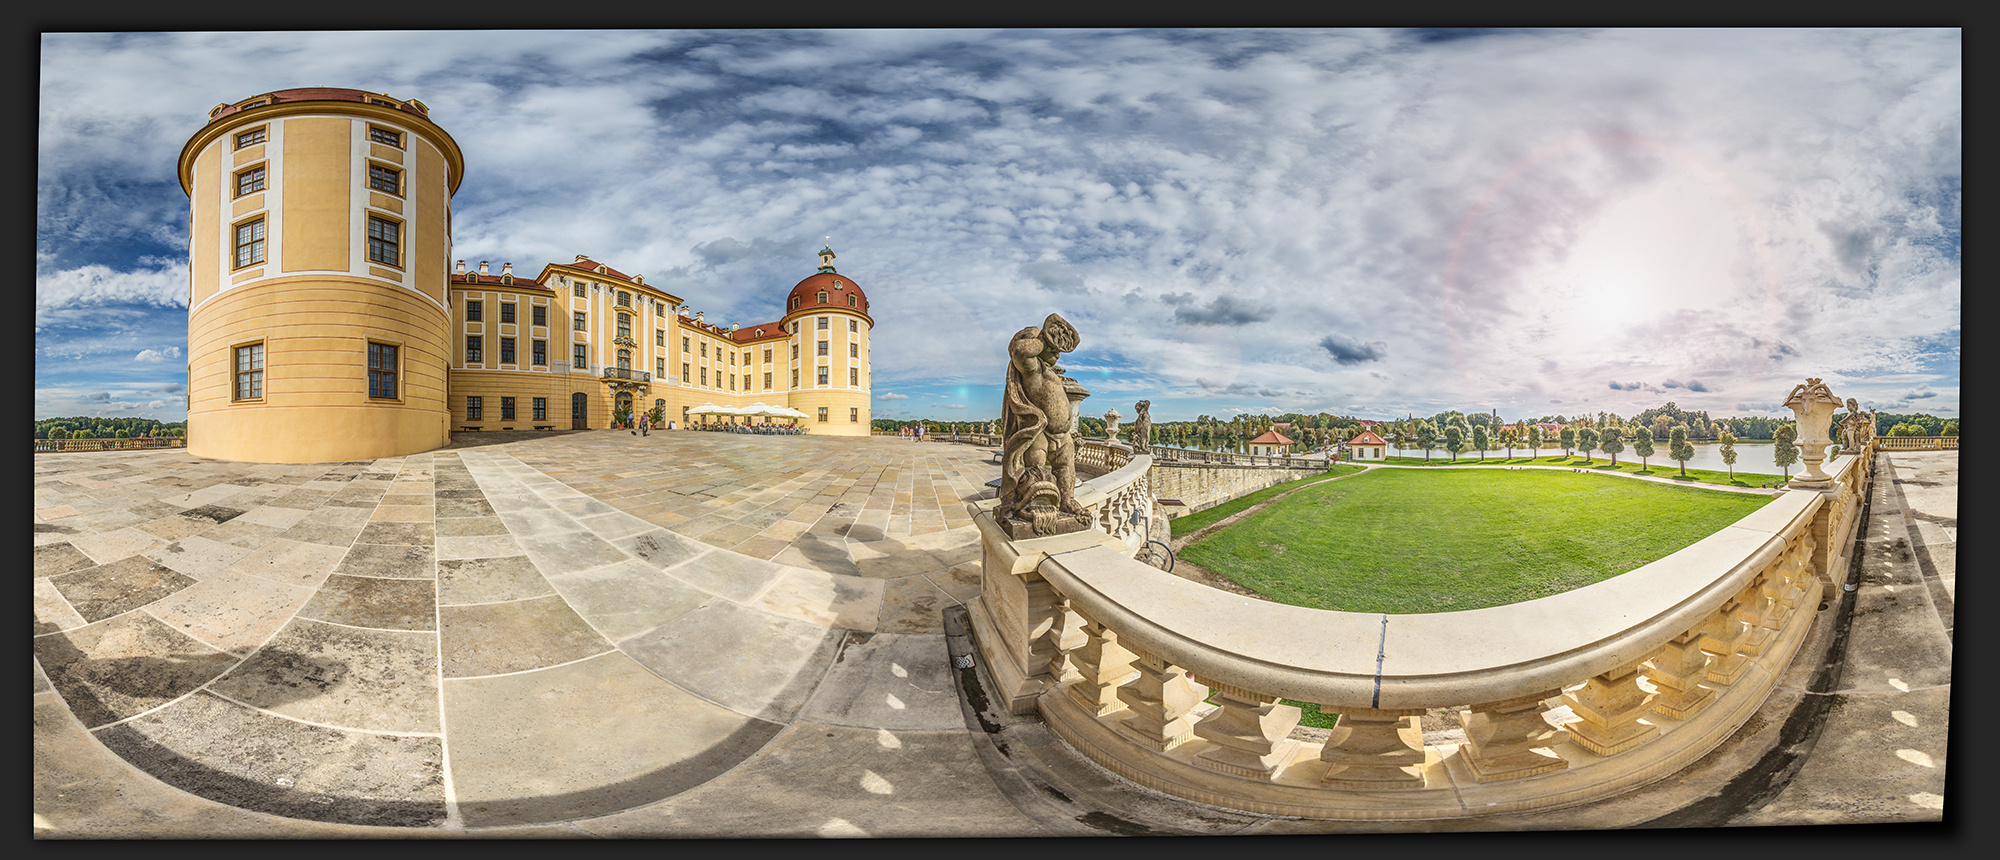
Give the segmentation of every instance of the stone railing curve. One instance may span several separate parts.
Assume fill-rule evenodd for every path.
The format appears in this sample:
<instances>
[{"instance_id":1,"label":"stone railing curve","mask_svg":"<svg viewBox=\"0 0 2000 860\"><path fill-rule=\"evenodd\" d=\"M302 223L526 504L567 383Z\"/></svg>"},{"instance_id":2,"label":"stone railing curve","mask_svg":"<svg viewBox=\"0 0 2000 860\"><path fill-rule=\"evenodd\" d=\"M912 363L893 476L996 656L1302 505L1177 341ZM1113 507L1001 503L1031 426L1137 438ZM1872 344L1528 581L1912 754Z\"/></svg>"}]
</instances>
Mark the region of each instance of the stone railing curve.
<instances>
[{"instance_id":1,"label":"stone railing curve","mask_svg":"<svg viewBox=\"0 0 2000 860\"><path fill-rule=\"evenodd\" d=\"M1725 741L1758 709L1812 626L1822 593L1843 576L1857 505L1869 482L1872 450L1828 462L1831 491L1791 491L1726 528L1658 561L1585 588L1512 605L1462 612L1408 615L1336 612L1277 604L1216 591L1134 560L1135 546L1100 517L1090 532L1010 542L975 504L985 557L981 596L971 608L986 681L1014 714L1039 713L1058 736L1101 765L1142 785L1197 801L1260 813L1349 820L1439 818L1556 808L1609 797L1670 776ZM1078 487L1095 515L1143 493L1144 456ZM1341 718L1324 742L1293 736L1301 712L1280 699L1314 703ZM1426 741L1417 719L1436 709L1458 709L1464 742Z\"/></svg>"}]
</instances>

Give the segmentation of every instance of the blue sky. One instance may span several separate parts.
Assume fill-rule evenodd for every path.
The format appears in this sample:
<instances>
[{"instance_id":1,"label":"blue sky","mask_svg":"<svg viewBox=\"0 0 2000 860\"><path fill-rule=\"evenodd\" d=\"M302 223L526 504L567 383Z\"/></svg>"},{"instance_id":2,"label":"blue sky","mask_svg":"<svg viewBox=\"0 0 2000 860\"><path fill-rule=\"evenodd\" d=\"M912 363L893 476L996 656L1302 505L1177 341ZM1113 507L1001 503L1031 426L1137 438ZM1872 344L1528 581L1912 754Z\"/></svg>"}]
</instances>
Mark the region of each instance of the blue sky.
<instances>
[{"instance_id":1,"label":"blue sky","mask_svg":"<svg viewBox=\"0 0 2000 860\"><path fill-rule=\"evenodd\" d=\"M179 149L215 104L300 85L356 87L424 101L464 150L468 171L454 202L455 257L531 272L582 253L679 294L712 322L767 322L828 240L874 307L876 417L995 418L1007 338L1057 311L1077 325L1083 344L1064 365L1093 392L1086 415L1150 398L1156 421L1300 410L1377 418L1497 409L1505 419L1603 410L1627 415L1668 401L1719 415L1776 415L1789 389L1811 375L1870 408L1957 416L1960 394L1961 35L1955 30L1541 30L1462 33L1290 30L501 31L43 34L41 44L36 247L36 415L185 417L187 202L173 173Z\"/></svg>"}]
</instances>

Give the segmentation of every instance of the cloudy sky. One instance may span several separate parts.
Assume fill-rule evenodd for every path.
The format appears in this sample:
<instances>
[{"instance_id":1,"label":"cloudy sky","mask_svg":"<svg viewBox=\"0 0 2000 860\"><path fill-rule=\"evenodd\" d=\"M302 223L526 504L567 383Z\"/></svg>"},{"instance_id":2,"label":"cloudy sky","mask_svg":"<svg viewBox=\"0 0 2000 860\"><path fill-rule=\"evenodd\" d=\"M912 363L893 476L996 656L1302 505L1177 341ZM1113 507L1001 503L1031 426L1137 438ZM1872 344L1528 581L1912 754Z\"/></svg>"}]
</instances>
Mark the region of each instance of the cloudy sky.
<instances>
[{"instance_id":1,"label":"cloudy sky","mask_svg":"<svg viewBox=\"0 0 2000 860\"><path fill-rule=\"evenodd\" d=\"M1379 418L1497 409L1504 419L1605 410L1627 415L1668 401L1717 415L1775 415L1790 388L1812 375L1870 408L1959 414L1962 47L1958 30L1647 30L1490 32L1239 30L1041 31L684 31L44 34L41 45L37 189L35 414L185 418L187 213L174 160L214 105L281 88L340 85L422 100L464 150L468 172L454 201L455 257L530 271L583 254L666 287L714 322L766 323L827 241L874 306L877 417L995 418L1008 337L1056 311L1083 334L1064 367L1093 391L1086 415L1150 398L1155 420L1297 411Z\"/></svg>"}]
</instances>

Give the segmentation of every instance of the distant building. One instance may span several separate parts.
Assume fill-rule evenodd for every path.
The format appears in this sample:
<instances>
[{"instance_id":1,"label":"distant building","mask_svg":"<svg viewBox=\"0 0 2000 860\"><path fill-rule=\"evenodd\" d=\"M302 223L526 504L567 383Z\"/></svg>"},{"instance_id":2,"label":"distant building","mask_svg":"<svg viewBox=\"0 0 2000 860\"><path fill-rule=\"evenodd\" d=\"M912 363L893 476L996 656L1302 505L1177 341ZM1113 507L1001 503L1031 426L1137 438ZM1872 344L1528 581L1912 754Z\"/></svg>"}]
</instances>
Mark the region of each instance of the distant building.
<instances>
[{"instance_id":1,"label":"distant building","mask_svg":"<svg viewBox=\"0 0 2000 860\"><path fill-rule=\"evenodd\" d=\"M1284 456L1289 452L1289 446L1293 444L1293 440L1279 433L1275 430L1270 430L1248 442L1250 454L1259 455Z\"/></svg>"},{"instance_id":2,"label":"distant building","mask_svg":"<svg viewBox=\"0 0 2000 860\"><path fill-rule=\"evenodd\" d=\"M1352 459L1357 461L1372 460L1382 460L1386 458L1387 442L1371 430L1365 430L1348 443L1352 452Z\"/></svg>"}]
</instances>

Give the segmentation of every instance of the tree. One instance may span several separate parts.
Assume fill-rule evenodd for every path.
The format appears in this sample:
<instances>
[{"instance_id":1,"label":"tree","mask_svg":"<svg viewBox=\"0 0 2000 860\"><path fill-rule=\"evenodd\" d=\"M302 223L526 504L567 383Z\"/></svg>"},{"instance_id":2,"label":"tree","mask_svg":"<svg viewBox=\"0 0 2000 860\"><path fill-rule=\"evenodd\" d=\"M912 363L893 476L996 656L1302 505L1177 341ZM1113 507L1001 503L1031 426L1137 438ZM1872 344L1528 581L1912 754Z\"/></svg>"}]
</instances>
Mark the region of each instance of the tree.
<instances>
[{"instance_id":1,"label":"tree","mask_svg":"<svg viewBox=\"0 0 2000 860\"><path fill-rule=\"evenodd\" d=\"M1958 435L1958 424L1955 422L1945 424L1941 431L1940 435L1945 436L1954 437Z\"/></svg>"},{"instance_id":2,"label":"tree","mask_svg":"<svg viewBox=\"0 0 2000 860\"><path fill-rule=\"evenodd\" d=\"M1486 451L1493 446L1490 432L1485 423L1475 424L1472 433L1472 443L1474 448L1480 452L1482 461Z\"/></svg>"},{"instance_id":3,"label":"tree","mask_svg":"<svg viewBox=\"0 0 2000 860\"><path fill-rule=\"evenodd\" d=\"M1436 427L1428 421L1418 420L1414 432L1416 442L1425 452L1427 462L1430 458L1430 451L1435 448L1439 440L1438 433Z\"/></svg>"},{"instance_id":4,"label":"tree","mask_svg":"<svg viewBox=\"0 0 2000 860\"><path fill-rule=\"evenodd\" d=\"M1453 462L1455 462L1457 455L1466 448L1466 430L1462 424L1454 422L1447 425L1444 430L1445 447L1451 453Z\"/></svg>"},{"instance_id":5,"label":"tree","mask_svg":"<svg viewBox=\"0 0 2000 860\"><path fill-rule=\"evenodd\" d=\"M1649 469L1648 458L1653 455L1655 450L1653 437L1649 426L1635 424L1631 429L1634 453L1642 459L1642 470Z\"/></svg>"},{"instance_id":6,"label":"tree","mask_svg":"<svg viewBox=\"0 0 2000 860\"><path fill-rule=\"evenodd\" d=\"M1612 464L1615 468L1617 464L1617 455L1624 450L1621 428L1615 423L1607 425L1601 433L1602 437L1600 445L1605 452L1611 455Z\"/></svg>"},{"instance_id":7,"label":"tree","mask_svg":"<svg viewBox=\"0 0 2000 860\"><path fill-rule=\"evenodd\" d=\"M1571 456L1576 442L1576 428L1573 426L1565 426L1560 433L1560 443L1565 452L1565 457Z\"/></svg>"},{"instance_id":8,"label":"tree","mask_svg":"<svg viewBox=\"0 0 2000 860\"><path fill-rule=\"evenodd\" d=\"M1577 446L1583 452L1586 462L1591 462L1590 453L1598 447L1600 435L1597 429L1589 427L1583 427L1577 433Z\"/></svg>"},{"instance_id":9,"label":"tree","mask_svg":"<svg viewBox=\"0 0 2000 860\"><path fill-rule=\"evenodd\" d=\"M1733 465L1737 460L1738 455L1735 446L1736 439L1726 426L1719 428L1720 436L1719 452L1722 459L1729 468L1730 478L1733 482Z\"/></svg>"},{"instance_id":10,"label":"tree","mask_svg":"<svg viewBox=\"0 0 2000 860\"><path fill-rule=\"evenodd\" d=\"M1529 426L1527 433L1528 447L1532 450L1529 456L1532 460L1538 453L1544 442L1543 432L1538 423Z\"/></svg>"},{"instance_id":11,"label":"tree","mask_svg":"<svg viewBox=\"0 0 2000 860\"><path fill-rule=\"evenodd\" d=\"M1506 426L1501 432L1500 437L1501 445L1506 449L1508 460L1513 459L1513 451L1520 441L1520 431L1519 426Z\"/></svg>"},{"instance_id":12,"label":"tree","mask_svg":"<svg viewBox=\"0 0 2000 860\"><path fill-rule=\"evenodd\" d=\"M1684 478L1686 474L1685 467L1686 462L1694 456L1694 448L1688 440L1688 432L1686 426L1676 426L1670 431L1669 442L1669 454L1671 458L1680 461L1680 473Z\"/></svg>"},{"instance_id":13,"label":"tree","mask_svg":"<svg viewBox=\"0 0 2000 860\"><path fill-rule=\"evenodd\" d=\"M1893 436L1919 436L1924 435L1924 431L1920 426L1908 423L1898 423L1891 428L1888 435Z\"/></svg>"},{"instance_id":14,"label":"tree","mask_svg":"<svg viewBox=\"0 0 2000 860\"><path fill-rule=\"evenodd\" d=\"M1788 423L1777 428L1774 434L1774 461L1784 470L1784 474L1788 479L1789 475L1788 467L1798 460L1798 450L1795 444L1796 428L1794 424Z\"/></svg>"}]
</instances>

